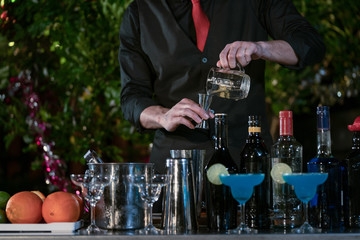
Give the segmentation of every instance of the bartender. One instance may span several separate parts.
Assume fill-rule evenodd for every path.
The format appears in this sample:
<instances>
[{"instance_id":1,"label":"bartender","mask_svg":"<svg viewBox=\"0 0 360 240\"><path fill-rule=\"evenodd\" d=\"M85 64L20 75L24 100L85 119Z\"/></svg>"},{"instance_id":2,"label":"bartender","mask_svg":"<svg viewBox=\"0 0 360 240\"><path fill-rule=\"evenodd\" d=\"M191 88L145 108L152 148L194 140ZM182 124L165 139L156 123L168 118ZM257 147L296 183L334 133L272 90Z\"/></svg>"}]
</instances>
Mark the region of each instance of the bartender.
<instances>
[{"instance_id":1,"label":"bartender","mask_svg":"<svg viewBox=\"0 0 360 240\"><path fill-rule=\"evenodd\" d=\"M120 30L120 42L119 59L121 74L121 105L124 118L136 126L139 131L156 130L150 159L155 165L158 172L165 172L165 160L170 156L170 149L206 149L208 161L213 152L212 137L214 133L213 113L204 111L198 104L198 93L204 93L208 73L211 67L235 68L237 63L241 64L251 79L250 91L246 99L237 101L213 97L211 108L215 113L228 113L229 138L228 142L230 153L237 163L247 135L247 123L248 115L260 115L262 120L263 137L268 148L272 145L272 140L266 118L264 81L265 61L277 62L285 67L298 70L322 60L326 49L317 31L298 12L290 0L134 0L124 13ZM205 131L194 127L204 119L209 119L209 130Z\"/></svg>"}]
</instances>

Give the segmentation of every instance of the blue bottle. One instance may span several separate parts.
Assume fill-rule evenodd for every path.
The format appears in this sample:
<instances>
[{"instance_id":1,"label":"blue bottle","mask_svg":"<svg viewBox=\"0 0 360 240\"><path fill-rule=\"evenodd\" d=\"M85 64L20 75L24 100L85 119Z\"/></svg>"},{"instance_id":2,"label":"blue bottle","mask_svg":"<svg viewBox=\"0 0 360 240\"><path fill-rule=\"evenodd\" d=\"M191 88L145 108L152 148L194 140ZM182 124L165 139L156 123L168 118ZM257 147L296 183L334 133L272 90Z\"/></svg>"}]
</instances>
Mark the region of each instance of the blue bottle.
<instances>
[{"instance_id":1,"label":"blue bottle","mask_svg":"<svg viewBox=\"0 0 360 240\"><path fill-rule=\"evenodd\" d=\"M328 106L319 106L317 109L317 156L309 161L307 165L308 172L315 172L328 173L328 178L326 182L318 187L315 197L311 200L309 213L310 219L310 224L314 227L321 228L325 232L340 231L342 224L342 165L340 161L333 157L331 150L330 114Z\"/></svg>"}]
</instances>

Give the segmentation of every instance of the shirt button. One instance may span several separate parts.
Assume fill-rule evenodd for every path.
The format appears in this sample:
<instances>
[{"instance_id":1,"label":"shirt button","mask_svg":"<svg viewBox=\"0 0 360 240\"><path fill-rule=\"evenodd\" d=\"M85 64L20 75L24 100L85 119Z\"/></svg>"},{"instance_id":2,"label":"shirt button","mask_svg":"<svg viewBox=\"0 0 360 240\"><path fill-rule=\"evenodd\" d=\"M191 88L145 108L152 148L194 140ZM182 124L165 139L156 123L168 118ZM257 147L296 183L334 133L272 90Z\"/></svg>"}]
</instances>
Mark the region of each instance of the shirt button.
<instances>
[{"instance_id":1,"label":"shirt button","mask_svg":"<svg viewBox=\"0 0 360 240\"><path fill-rule=\"evenodd\" d=\"M206 62L208 61L206 57L204 57L203 59L202 57L202 62L204 63L208 63Z\"/></svg>"}]
</instances>

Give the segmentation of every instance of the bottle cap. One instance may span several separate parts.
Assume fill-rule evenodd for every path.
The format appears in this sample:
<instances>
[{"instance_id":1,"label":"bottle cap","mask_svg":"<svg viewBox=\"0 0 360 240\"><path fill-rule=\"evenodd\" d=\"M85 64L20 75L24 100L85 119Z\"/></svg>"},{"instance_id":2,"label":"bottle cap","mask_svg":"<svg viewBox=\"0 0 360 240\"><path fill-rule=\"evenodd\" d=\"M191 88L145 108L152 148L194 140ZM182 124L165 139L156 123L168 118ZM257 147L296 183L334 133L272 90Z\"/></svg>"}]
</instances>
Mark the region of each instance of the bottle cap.
<instances>
[{"instance_id":1,"label":"bottle cap","mask_svg":"<svg viewBox=\"0 0 360 240\"><path fill-rule=\"evenodd\" d=\"M292 118L293 116L292 115L292 111L280 111L279 113L279 117L282 118Z\"/></svg>"},{"instance_id":2,"label":"bottle cap","mask_svg":"<svg viewBox=\"0 0 360 240\"><path fill-rule=\"evenodd\" d=\"M360 116L358 116L355 120L353 124L352 125L348 125L348 126L349 131L360 131Z\"/></svg>"},{"instance_id":3,"label":"bottle cap","mask_svg":"<svg viewBox=\"0 0 360 240\"><path fill-rule=\"evenodd\" d=\"M248 130L249 134L251 131L252 133L257 132L261 132L261 117L257 115L252 115L248 116Z\"/></svg>"},{"instance_id":4,"label":"bottle cap","mask_svg":"<svg viewBox=\"0 0 360 240\"><path fill-rule=\"evenodd\" d=\"M320 129L325 130L329 130L330 128L330 114L329 107L327 106L318 106L317 109L317 128Z\"/></svg>"},{"instance_id":5,"label":"bottle cap","mask_svg":"<svg viewBox=\"0 0 360 240\"><path fill-rule=\"evenodd\" d=\"M252 124L260 125L261 119L261 117L257 115L249 115L248 118L248 123L249 125Z\"/></svg>"},{"instance_id":6,"label":"bottle cap","mask_svg":"<svg viewBox=\"0 0 360 240\"><path fill-rule=\"evenodd\" d=\"M280 124L280 135L293 135L293 124L292 115L292 111L281 111L279 112Z\"/></svg>"}]
</instances>

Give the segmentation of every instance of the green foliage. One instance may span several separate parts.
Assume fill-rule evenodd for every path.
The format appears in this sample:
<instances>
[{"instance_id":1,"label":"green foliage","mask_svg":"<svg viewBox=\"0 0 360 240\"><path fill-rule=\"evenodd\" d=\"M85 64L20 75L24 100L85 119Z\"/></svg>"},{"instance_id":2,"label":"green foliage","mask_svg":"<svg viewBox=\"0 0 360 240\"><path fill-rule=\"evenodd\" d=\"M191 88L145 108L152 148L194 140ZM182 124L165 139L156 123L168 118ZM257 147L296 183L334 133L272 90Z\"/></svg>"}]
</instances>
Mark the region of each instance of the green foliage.
<instances>
[{"instance_id":1,"label":"green foliage","mask_svg":"<svg viewBox=\"0 0 360 240\"><path fill-rule=\"evenodd\" d=\"M56 144L54 148L55 153L67 161L83 161L82 157L88 148L94 148L105 159L112 161L122 161L122 150L113 140L122 136L126 140L146 147L149 141L150 136L143 136L137 133L131 125L123 120L120 107L120 77L117 57L119 45L118 35L123 13L131 0L113 1L109 0L89 1L4 1L3 9L7 15L7 19L1 19L1 49L7 49L1 52L0 71L0 88L3 98L1 102L0 117L1 124L5 130L5 142L8 146L15 136L22 136L27 146L23 151L36 151L36 146L34 142L34 132L29 131L29 127L25 120L29 116L29 112L21 96L7 96L9 79L16 76L22 71L30 71L34 89L40 98L40 108L36 117L47 124L48 132L47 141L52 141ZM13 47L8 47L7 42L15 42ZM39 167L40 158L32 165ZM10 102L5 101L6 97Z\"/></svg>"},{"instance_id":2,"label":"green foliage","mask_svg":"<svg viewBox=\"0 0 360 240\"><path fill-rule=\"evenodd\" d=\"M359 26L360 18L360 1L356 0L339 1L327 0L294 0L293 2L299 11L319 32L322 36L327 49L325 59L319 64L308 67L302 71L292 71L282 68L278 65L273 63L267 63L266 76L266 85L267 101L271 106L274 113L284 109L290 109L298 113L310 112L311 107L321 104L331 106L344 104L345 100L350 99L358 98L360 87L360 61L357 55L360 51L360 30Z\"/></svg>"},{"instance_id":3,"label":"green foliage","mask_svg":"<svg viewBox=\"0 0 360 240\"><path fill-rule=\"evenodd\" d=\"M152 135L140 135L122 116L120 106L120 83L119 68L117 59L119 43L118 35L123 12L132 0L105 0L57 1L35 0L31 1L1 0L0 39L0 131L7 148L16 136L22 136L25 147L23 151L36 153L37 149L34 139L36 134L25 120L29 118L29 111L19 91L13 95L9 94L9 79L24 71L30 73L34 91L40 96L39 109L36 117L47 124L46 139L56 144L53 151L66 161L83 161L82 156L89 148L93 148L105 159L111 161L122 161L124 154L132 153L134 156L124 160L135 160L140 158L136 147L141 145L144 149L151 140ZM327 48L326 57L322 63L309 67L302 71L292 71L272 63L267 63L266 80L267 101L271 106L274 113L284 109L290 109L298 113L311 111L311 106L319 104L335 105L340 104L347 98L357 97L359 89L359 60L356 55L360 52L360 33L359 29L360 15L359 0L339 1L325 0L293 0L298 9L318 30L323 37ZM42 160L39 156L33 163L33 168L40 168Z\"/></svg>"}]
</instances>

